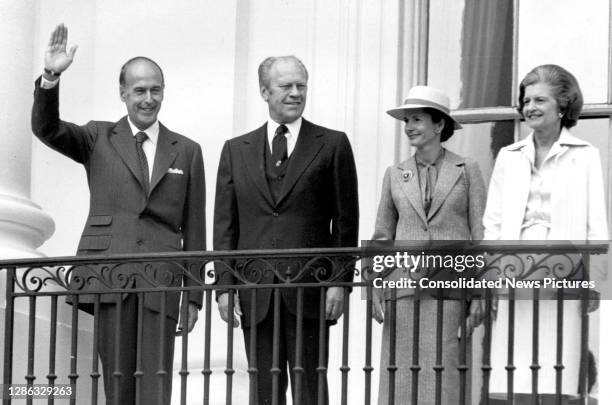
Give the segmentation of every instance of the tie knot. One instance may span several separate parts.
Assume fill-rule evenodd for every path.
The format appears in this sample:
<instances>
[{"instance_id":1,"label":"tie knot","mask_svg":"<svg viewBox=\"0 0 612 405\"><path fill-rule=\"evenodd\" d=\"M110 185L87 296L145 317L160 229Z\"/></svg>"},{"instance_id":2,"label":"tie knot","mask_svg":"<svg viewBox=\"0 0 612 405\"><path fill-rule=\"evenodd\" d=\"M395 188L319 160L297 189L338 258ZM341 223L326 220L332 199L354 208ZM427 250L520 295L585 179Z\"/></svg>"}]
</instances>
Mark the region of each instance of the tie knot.
<instances>
[{"instance_id":1,"label":"tie knot","mask_svg":"<svg viewBox=\"0 0 612 405\"><path fill-rule=\"evenodd\" d=\"M286 126L287 125L282 124L276 129L275 133L274 138L276 138L280 136L284 136L284 135L288 130Z\"/></svg>"},{"instance_id":2,"label":"tie knot","mask_svg":"<svg viewBox=\"0 0 612 405\"><path fill-rule=\"evenodd\" d=\"M140 144L142 144L148 137L146 133L141 131L135 135L136 142Z\"/></svg>"}]
</instances>

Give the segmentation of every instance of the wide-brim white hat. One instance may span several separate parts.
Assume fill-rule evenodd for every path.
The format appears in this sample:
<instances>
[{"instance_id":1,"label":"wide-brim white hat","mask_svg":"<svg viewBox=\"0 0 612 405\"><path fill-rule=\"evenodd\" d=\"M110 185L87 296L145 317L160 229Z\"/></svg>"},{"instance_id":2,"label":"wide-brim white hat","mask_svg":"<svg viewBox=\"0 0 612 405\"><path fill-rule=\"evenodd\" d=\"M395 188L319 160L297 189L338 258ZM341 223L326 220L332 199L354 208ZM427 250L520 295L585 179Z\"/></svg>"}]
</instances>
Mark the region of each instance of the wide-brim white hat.
<instances>
[{"instance_id":1,"label":"wide-brim white hat","mask_svg":"<svg viewBox=\"0 0 612 405\"><path fill-rule=\"evenodd\" d=\"M408 94L402 105L387 111L388 114L399 120L404 120L408 111L421 108L432 108L441 112L453 122L455 129L460 129L463 127L451 116L450 107L450 101L448 96L443 92L435 88L428 86L415 86L409 90Z\"/></svg>"}]
</instances>

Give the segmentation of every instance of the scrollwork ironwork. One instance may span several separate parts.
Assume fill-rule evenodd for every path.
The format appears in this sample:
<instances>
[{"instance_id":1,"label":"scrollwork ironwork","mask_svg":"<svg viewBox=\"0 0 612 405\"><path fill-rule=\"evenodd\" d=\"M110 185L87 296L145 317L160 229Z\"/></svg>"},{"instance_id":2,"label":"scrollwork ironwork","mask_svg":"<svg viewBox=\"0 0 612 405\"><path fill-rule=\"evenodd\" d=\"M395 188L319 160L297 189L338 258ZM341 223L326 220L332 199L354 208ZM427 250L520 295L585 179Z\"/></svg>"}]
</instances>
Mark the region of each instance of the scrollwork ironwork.
<instances>
[{"instance_id":1,"label":"scrollwork ironwork","mask_svg":"<svg viewBox=\"0 0 612 405\"><path fill-rule=\"evenodd\" d=\"M251 285L265 283L293 284L298 283L331 283L351 281L356 277L358 282L372 283L374 279L388 277L399 268L389 267L380 272L375 271L371 261L374 254L370 251L349 254L326 254L325 249L319 254L276 255L272 253L268 255L255 254L248 255L196 258L171 257L166 260L156 260L136 262L132 259L121 262L105 262L101 264L78 263L71 266L64 264L52 266L38 265L19 269L15 277L15 286L25 293L43 293L46 288L73 291L103 292L109 289L117 290L137 288L154 288L206 286L219 281L220 274L229 273L236 284ZM460 277L489 280L503 278L526 279L537 279L545 277L553 277L557 279L570 279L582 276L580 253L519 253L508 251L488 255L484 267L462 273ZM401 276L415 281L421 278L447 277L441 272L453 270L439 267L405 269Z\"/></svg>"}]
</instances>

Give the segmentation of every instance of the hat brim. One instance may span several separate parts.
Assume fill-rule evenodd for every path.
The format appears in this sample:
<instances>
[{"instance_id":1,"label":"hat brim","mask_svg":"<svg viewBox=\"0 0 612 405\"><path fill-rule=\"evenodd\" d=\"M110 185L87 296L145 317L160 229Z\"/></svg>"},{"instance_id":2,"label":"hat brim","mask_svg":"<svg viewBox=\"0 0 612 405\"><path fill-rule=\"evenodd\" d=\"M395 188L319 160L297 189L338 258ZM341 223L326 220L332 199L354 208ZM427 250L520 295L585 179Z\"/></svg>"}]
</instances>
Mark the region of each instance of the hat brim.
<instances>
[{"instance_id":1,"label":"hat brim","mask_svg":"<svg viewBox=\"0 0 612 405\"><path fill-rule=\"evenodd\" d=\"M431 108L441 112L444 116L452 121L454 125L454 129L458 130L463 128L455 119L446 112L430 104L404 104L400 106L389 110L388 109L387 113L394 118L399 120L404 121L408 112L416 109Z\"/></svg>"}]
</instances>

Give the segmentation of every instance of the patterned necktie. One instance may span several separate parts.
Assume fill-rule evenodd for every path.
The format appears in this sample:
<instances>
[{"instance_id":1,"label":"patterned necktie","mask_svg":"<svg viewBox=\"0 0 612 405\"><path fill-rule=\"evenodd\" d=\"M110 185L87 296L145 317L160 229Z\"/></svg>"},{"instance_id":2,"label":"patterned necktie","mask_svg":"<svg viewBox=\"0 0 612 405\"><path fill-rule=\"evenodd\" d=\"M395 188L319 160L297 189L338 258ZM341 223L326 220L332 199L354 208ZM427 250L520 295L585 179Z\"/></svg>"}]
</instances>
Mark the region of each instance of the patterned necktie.
<instances>
[{"instance_id":1,"label":"patterned necktie","mask_svg":"<svg viewBox=\"0 0 612 405\"><path fill-rule=\"evenodd\" d=\"M424 209L426 214L428 214L430 209L433 197L433 189L437 179L437 173L434 164L426 164L425 167L426 174L425 178Z\"/></svg>"},{"instance_id":2,"label":"patterned necktie","mask_svg":"<svg viewBox=\"0 0 612 405\"><path fill-rule=\"evenodd\" d=\"M275 167L279 167L288 157L287 150L287 140L285 134L288 130L286 126L283 124L276 129L274 137L272 143L272 159Z\"/></svg>"},{"instance_id":3,"label":"patterned necktie","mask_svg":"<svg viewBox=\"0 0 612 405\"><path fill-rule=\"evenodd\" d=\"M150 186L149 181L149 168L146 156L143 149L143 143L148 137L146 133L141 131L135 135L136 143L136 148L139 160L143 182L146 194L148 195Z\"/></svg>"}]
</instances>

